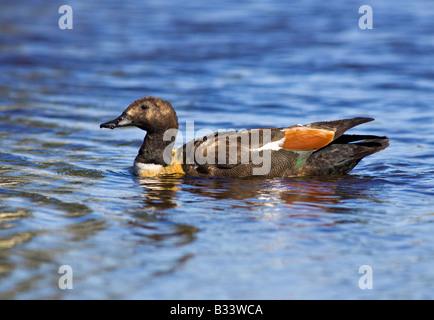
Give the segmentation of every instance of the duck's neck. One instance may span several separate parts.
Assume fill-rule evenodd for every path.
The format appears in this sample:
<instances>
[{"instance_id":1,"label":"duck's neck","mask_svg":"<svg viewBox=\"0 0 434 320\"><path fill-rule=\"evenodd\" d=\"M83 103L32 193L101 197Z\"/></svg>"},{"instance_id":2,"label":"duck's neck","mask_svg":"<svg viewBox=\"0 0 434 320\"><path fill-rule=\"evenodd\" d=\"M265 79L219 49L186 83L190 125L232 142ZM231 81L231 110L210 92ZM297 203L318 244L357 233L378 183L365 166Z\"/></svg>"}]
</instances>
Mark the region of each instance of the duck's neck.
<instances>
[{"instance_id":1,"label":"duck's neck","mask_svg":"<svg viewBox=\"0 0 434 320\"><path fill-rule=\"evenodd\" d=\"M150 133L148 132L144 139L143 143L136 158L135 157L135 162L146 164L155 164L165 166L170 164L171 158L171 154L175 139L174 135L171 140L167 141L167 137L164 137L164 133Z\"/></svg>"}]
</instances>

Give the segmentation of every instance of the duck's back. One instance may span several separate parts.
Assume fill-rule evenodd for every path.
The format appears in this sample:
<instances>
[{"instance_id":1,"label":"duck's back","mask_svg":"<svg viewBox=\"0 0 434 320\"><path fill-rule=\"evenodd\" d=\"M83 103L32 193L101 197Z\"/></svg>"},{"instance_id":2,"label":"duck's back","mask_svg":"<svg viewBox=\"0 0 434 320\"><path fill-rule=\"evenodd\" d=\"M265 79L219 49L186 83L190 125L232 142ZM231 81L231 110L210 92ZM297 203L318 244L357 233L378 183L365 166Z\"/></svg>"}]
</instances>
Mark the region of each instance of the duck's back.
<instances>
[{"instance_id":1,"label":"duck's back","mask_svg":"<svg viewBox=\"0 0 434 320\"><path fill-rule=\"evenodd\" d=\"M374 120L370 118L356 118L350 119L326 122L319 122L306 125L297 125L285 128L266 128L224 132L218 132L188 143L176 150L175 163L180 163L185 174L195 176L246 177L254 176L273 177L312 175L345 174L352 170L357 163L364 157L384 149L388 146L388 138L382 137L361 135L355 136L344 135L345 131L359 124Z\"/></svg>"}]
</instances>

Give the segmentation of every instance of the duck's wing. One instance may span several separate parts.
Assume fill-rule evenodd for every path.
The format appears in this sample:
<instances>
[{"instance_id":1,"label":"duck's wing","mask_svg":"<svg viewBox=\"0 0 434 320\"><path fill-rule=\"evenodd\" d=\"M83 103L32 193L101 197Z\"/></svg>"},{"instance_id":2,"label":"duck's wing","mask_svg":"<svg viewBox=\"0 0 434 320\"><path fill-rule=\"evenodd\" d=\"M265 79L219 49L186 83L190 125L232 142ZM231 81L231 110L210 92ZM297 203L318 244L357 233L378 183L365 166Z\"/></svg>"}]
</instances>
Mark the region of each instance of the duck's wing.
<instances>
[{"instance_id":1,"label":"duck's wing","mask_svg":"<svg viewBox=\"0 0 434 320\"><path fill-rule=\"evenodd\" d=\"M211 134L190 142L183 146L182 150L183 154L183 164L189 165L200 173L209 175L217 169L224 170L221 173L240 165L250 165L255 161L252 161L252 156L255 152L260 153L264 147L267 149L277 150L281 149L281 144L285 137L285 132L278 128L262 128L260 129L254 129L234 131L222 131Z\"/></svg>"},{"instance_id":2,"label":"duck's wing","mask_svg":"<svg viewBox=\"0 0 434 320\"><path fill-rule=\"evenodd\" d=\"M307 159L316 151L326 147L341 137L345 131L359 124L372 121L372 118L354 118L350 119L324 122L317 122L305 125L297 125L285 128L266 128L214 133L186 144L183 148L183 158L184 168L187 174L197 175L243 177L254 175L279 176L287 176L294 175L296 171L303 167ZM264 171L259 171L260 167L265 167ZM254 173L257 168L259 173Z\"/></svg>"}]
</instances>

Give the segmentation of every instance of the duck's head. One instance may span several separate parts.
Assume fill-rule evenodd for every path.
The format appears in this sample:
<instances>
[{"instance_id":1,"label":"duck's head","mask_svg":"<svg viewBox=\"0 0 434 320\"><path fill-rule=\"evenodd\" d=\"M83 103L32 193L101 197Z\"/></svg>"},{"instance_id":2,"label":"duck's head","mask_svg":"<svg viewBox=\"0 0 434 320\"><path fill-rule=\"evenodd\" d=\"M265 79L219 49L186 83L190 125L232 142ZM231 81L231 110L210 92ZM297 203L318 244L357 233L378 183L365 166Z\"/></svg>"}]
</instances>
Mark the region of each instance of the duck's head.
<instances>
[{"instance_id":1,"label":"duck's head","mask_svg":"<svg viewBox=\"0 0 434 320\"><path fill-rule=\"evenodd\" d=\"M112 129L120 127L131 126L135 126L141 129L145 130L149 133L163 133L169 129L178 129L178 122L176 114L172 106L169 102L159 98L153 97L144 97L133 102L128 107L118 118L104 123L100 125L100 128L108 128Z\"/></svg>"}]
</instances>

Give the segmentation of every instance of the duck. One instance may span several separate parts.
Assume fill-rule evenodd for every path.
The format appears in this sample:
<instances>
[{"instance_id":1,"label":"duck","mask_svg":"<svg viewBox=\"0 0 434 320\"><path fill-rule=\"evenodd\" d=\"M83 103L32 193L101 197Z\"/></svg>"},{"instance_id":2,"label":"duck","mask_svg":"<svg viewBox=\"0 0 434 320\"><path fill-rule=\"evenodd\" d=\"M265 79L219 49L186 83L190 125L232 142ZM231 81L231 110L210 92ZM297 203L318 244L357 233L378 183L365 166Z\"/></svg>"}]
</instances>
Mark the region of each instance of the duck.
<instances>
[{"instance_id":1,"label":"duck","mask_svg":"<svg viewBox=\"0 0 434 320\"><path fill-rule=\"evenodd\" d=\"M375 120L368 117L358 117L347 119L299 124L276 128L272 127L226 131L219 131L194 140L175 148L175 140L178 133L178 117L170 102L160 98L150 96L134 100L122 113L119 117L101 124L100 128L112 129L133 126L146 131L146 135L134 161L133 172L140 177L153 177L167 175L180 175L202 177L246 178L253 177L269 178L284 177L346 175L364 158L385 149L389 146L389 139L385 136L346 134L346 131L354 127Z\"/></svg>"}]
</instances>

